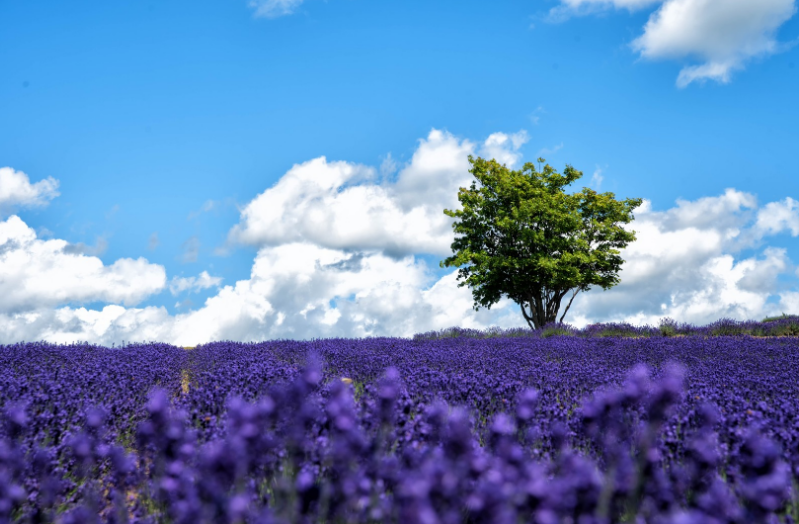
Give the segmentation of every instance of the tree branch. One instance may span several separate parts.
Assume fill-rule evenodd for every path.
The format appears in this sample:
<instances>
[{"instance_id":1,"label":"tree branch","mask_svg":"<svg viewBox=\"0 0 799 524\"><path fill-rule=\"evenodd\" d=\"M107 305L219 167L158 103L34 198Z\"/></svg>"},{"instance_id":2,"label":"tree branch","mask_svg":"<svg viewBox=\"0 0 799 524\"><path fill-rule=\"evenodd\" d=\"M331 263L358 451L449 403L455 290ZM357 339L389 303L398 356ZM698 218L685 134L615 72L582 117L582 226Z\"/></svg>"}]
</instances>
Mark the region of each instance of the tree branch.
<instances>
[{"instance_id":1,"label":"tree branch","mask_svg":"<svg viewBox=\"0 0 799 524\"><path fill-rule=\"evenodd\" d=\"M574 291L568 304L562 316L561 315L560 323L562 323L564 318L570 307L574 299L579 291L579 288Z\"/></svg>"},{"instance_id":2,"label":"tree branch","mask_svg":"<svg viewBox=\"0 0 799 524\"><path fill-rule=\"evenodd\" d=\"M524 301L521 301L520 304L523 315L527 322L529 326L533 329L535 329L535 324L532 317L528 315L524 307ZM531 306L531 314L532 312L532 304Z\"/></svg>"}]
</instances>

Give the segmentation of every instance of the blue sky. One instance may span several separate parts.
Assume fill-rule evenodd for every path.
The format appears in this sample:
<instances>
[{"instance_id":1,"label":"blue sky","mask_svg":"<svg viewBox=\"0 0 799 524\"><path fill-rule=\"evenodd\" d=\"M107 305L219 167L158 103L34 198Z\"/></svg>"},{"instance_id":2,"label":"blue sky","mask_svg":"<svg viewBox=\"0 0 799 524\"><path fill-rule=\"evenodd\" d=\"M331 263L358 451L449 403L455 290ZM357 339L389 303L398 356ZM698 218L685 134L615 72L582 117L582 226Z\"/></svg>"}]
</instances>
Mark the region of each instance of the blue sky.
<instances>
[{"instance_id":1,"label":"blue sky","mask_svg":"<svg viewBox=\"0 0 799 524\"><path fill-rule=\"evenodd\" d=\"M794 0L621 0L377 2L358 0L220 0L153 2L0 2L0 169L0 220L7 232L0 234L0 343L25 339L114 341L158 339L181 344L223 339L305 338L309 336L409 335L429 329L524 325L518 306L508 303L476 314L468 289L454 287L453 270L437 268L453 238L437 214L469 180L467 153L497 156L517 167L540 156L561 170L567 162L586 174L577 184L649 201L632 227L643 232L615 290L590 292L574 303L572 322L617 321L652 323L664 315L699 324L723 317L750 318L799 308L796 237L799 233L799 170L794 156L799 137L798 19ZM350 260L347 270L299 270L296 257L322 260L321 268ZM315 190L291 190L291 180L315 181ZM389 240L400 231L413 232L397 246ZM372 210L346 219L353 206Z\"/></svg>"}]
</instances>

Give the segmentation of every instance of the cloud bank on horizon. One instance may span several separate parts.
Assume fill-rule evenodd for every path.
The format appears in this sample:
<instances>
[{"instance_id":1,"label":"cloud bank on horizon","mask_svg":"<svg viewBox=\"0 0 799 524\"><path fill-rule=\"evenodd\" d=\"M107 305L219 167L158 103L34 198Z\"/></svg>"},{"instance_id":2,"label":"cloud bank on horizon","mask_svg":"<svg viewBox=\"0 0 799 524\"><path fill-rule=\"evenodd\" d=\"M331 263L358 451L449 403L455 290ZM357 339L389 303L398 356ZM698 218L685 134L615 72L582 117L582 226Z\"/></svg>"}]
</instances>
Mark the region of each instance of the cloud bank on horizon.
<instances>
[{"instance_id":1,"label":"cloud bank on horizon","mask_svg":"<svg viewBox=\"0 0 799 524\"><path fill-rule=\"evenodd\" d=\"M682 68L675 83L681 88L698 81L713 80L723 83L729 82L734 71L743 69L750 60L778 53L794 44L779 43L776 37L777 30L797 12L795 0L561 0L561 4L549 11L549 20L562 21L570 17L590 14L609 9L626 9L632 11L655 7L643 29L643 33L631 42L631 48L647 60L668 59L695 62Z\"/></svg>"},{"instance_id":2,"label":"cloud bank on horizon","mask_svg":"<svg viewBox=\"0 0 799 524\"><path fill-rule=\"evenodd\" d=\"M456 269L439 277L421 255L448 256L454 236L451 219L442 210L458 208L457 190L471 184L467 155L493 156L516 168L522 160L518 150L528 139L527 133L495 133L479 143L434 128L418 145L411 159L396 172L348 162L315 158L295 166L240 210L240 222L230 227L226 249L246 244L257 248L249 279L222 286L222 278L203 271L197 277L167 277L164 267L141 258L121 258L109 265L60 239L43 240L16 214L0 216L0 343L40 340L62 343L84 340L107 345L121 340L158 341L188 346L218 340L257 341L280 338L403 336L455 326L474 328L526 326L517 305L506 299L488 310L474 311L470 289L457 286ZM784 249L768 246L768 237L783 234L799 236L799 203L790 197L760 205L754 195L730 188L720 195L690 201L678 200L673 208L655 212L648 201L636 211L632 226L639 238L624 251L621 284L608 291L594 290L578 296L566 320L578 326L593 322L626 322L655 325L665 316L701 325L725 317L746 319L799 310L797 268ZM0 175L15 183L1 186L0 201L7 210L42 205L55 196L56 181L51 178L32 184L26 174L3 167ZM212 287L219 291L196 310L170 316L165 307L136 307L150 296L168 291L174 296ZM95 301L107 303L101 310L80 306Z\"/></svg>"}]
</instances>

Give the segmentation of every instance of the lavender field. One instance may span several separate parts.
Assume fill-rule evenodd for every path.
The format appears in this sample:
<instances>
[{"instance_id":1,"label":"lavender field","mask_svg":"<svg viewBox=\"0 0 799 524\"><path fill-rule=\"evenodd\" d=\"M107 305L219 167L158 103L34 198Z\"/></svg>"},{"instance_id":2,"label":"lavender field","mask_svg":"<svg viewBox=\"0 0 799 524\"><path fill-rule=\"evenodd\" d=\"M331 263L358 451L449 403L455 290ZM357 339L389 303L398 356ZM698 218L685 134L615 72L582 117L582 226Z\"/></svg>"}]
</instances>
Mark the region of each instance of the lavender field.
<instances>
[{"instance_id":1,"label":"lavender field","mask_svg":"<svg viewBox=\"0 0 799 524\"><path fill-rule=\"evenodd\" d=\"M799 318L764 323L724 321L700 328L666 322L656 329L604 324L580 330L555 325L539 332L451 330L417 335L412 339L387 338L278 341L250 344L222 341L190 349L152 343L115 348L37 343L0 346L0 522L305 523L369 522L434 523L716 523L799 522Z\"/></svg>"}]
</instances>

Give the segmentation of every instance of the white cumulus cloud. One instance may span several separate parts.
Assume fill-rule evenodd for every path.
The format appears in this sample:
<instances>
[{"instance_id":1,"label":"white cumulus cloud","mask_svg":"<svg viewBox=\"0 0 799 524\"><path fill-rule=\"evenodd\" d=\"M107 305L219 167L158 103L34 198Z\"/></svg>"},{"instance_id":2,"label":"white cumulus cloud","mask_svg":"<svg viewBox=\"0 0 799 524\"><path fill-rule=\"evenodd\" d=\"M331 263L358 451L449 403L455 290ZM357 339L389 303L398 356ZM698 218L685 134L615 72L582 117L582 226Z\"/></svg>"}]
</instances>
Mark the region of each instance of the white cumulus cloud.
<instances>
[{"instance_id":1,"label":"white cumulus cloud","mask_svg":"<svg viewBox=\"0 0 799 524\"><path fill-rule=\"evenodd\" d=\"M781 225L771 228L765 227L762 217L768 210L789 208L790 198L758 208L755 196L728 188L721 196L701 198L693 201L678 200L677 206L665 211L653 211L648 200L635 213L636 220L629 225L636 233L637 240L624 249L621 255L625 262L620 273L621 283L608 291L594 290L575 302L574 313L582 322L611 321L657 324L658 319L666 316L695 324L705 324L722 318L755 319L780 312L780 306L768 300L773 297L778 301L790 296L791 290L778 283L778 275L790 275L796 269L785 250L766 246L759 254L742 258L740 252L756 249L768 235L780 233L787 228ZM783 222L799 219L799 209L792 209L792 215L785 214ZM799 282L793 282L794 290Z\"/></svg>"},{"instance_id":2,"label":"white cumulus cloud","mask_svg":"<svg viewBox=\"0 0 799 524\"><path fill-rule=\"evenodd\" d=\"M1 167L0 172L0 218L18 207L41 207L47 205L50 200L60 195L57 190L59 182L51 177L32 184L27 174L21 171L16 171L9 167Z\"/></svg>"},{"instance_id":3,"label":"white cumulus cloud","mask_svg":"<svg viewBox=\"0 0 799 524\"><path fill-rule=\"evenodd\" d=\"M729 82L732 71L742 68L747 60L757 56L772 54L778 51L780 47L775 35L778 28L796 13L795 0L667 0L650 18L645 26L643 34L633 42L633 47L645 58L657 58L697 59L701 63L681 69L677 82L678 86L683 87L697 80L712 79L721 82Z\"/></svg>"},{"instance_id":4,"label":"white cumulus cloud","mask_svg":"<svg viewBox=\"0 0 799 524\"><path fill-rule=\"evenodd\" d=\"M499 132L491 134L485 141L481 150L481 156L495 159L501 164L507 165L510 169L517 166L521 158L521 153L517 150L529 140L527 132L523 130L511 135Z\"/></svg>"},{"instance_id":5,"label":"white cumulus cloud","mask_svg":"<svg viewBox=\"0 0 799 524\"><path fill-rule=\"evenodd\" d=\"M561 4L550 11L550 20L559 21L574 15L587 14L610 8L624 8L632 10L658 6L648 19L640 36L632 41L632 48L646 59L669 59L687 62L678 75L677 84L681 88L697 81L713 80L723 83L729 82L733 72L744 68L747 62L756 57L771 55L787 47L776 39L777 30L796 13L796 0L561 0Z\"/></svg>"},{"instance_id":6,"label":"white cumulus cloud","mask_svg":"<svg viewBox=\"0 0 799 524\"><path fill-rule=\"evenodd\" d=\"M165 271L162 266L150 263L144 258L133 259L127 258L120 259L106 267L98 257L85 255L79 250L72 249L66 241L58 239L44 240L38 239L34 230L28 227L17 215L13 215L0 223L0 312L11 313L43 307L52 307L74 301L84 302L102 301L132 306L164 288L166 280Z\"/></svg>"},{"instance_id":7,"label":"white cumulus cloud","mask_svg":"<svg viewBox=\"0 0 799 524\"><path fill-rule=\"evenodd\" d=\"M474 311L470 290L457 287L454 273L437 280L423 262L411 256L398 260L375 252L354 254L304 243L292 243L258 250L249 278L223 287L197 310L172 316L163 307L127 308L111 304L98 311L82 308L38 309L11 314L0 314L0 342L42 339L57 343L86 340L109 345L113 342L158 340L180 345L192 345L217 340L243 340L256 341L281 338L302 339L326 337L409 336L415 333L457 325L481 329L494 325L509 327L517 325L520 315L516 306L506 300L489 310Z\"/></svg>"},{"instance_id":8,"label":"white cumulus cloud","mask_svg":"<svg viewBox=\"0 0 799 524\"><path fill-rule=\"evenodd\" d=\"M758 211L757 218L757 226L765 232L772 234L780 233L784 230L789 230L792 236L799 236L799 202L787 196L783 201L777 202L771 202Z\"/></svg>"},{"instance_id":9,"label":"white cumulus cloud","mask_svg":"<svg viewBox=\"0 0 799 524\"><path fill-rule=\"evenodd\" d=\"M409 162L399 172L395 183L376 184L376 172L373 168L341 161L331 162L322 157L292 167L275 186L260 194L242 209L242 221L231 230L229 241L258 245L278 245L290 242L307 241L326 248L355 250L378 249L397 257L413 253L449 254L452 241L452 219L443 214L443 209L458 208L457 192L459 187L468 187L473 179L469 171L468 155L476 153L477 145L467 140L459 140L449 133L434 129L420 144ZM518 149L527 139L525 131L510 135L499 133L491 134L480 148L480 154L496 158L512 167L519 161Z\"/></svg>"}]
</instances>

